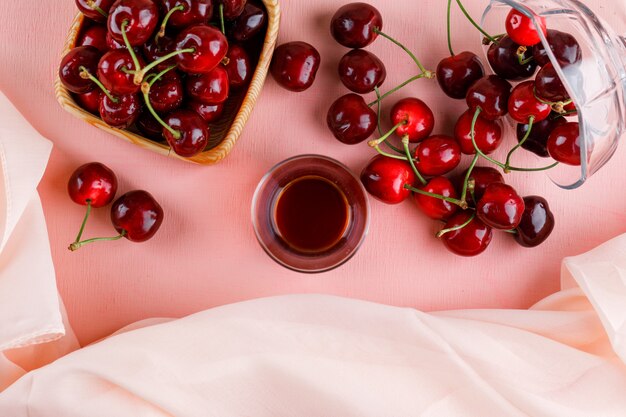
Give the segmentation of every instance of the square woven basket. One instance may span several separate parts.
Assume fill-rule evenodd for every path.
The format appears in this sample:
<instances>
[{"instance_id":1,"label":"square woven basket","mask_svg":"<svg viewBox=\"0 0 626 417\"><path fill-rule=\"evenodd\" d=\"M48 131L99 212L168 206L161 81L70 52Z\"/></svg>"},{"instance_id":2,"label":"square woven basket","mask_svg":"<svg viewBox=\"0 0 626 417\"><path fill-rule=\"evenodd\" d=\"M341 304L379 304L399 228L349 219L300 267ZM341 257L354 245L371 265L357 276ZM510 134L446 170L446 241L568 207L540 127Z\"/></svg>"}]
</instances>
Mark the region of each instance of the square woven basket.
<instances>
[{"instance_id":1,"label":"square woven basket","mask_svg":"<svg viewBox=\"0 0 626 417\"><path fill-rule=\"evenodd\" d=\"M229 154L235 145L253 109L265 81L278 35L280 12L278 0L262 0L268 14L268 22L263 46L248 89L240 92L233 92L227 102L220 120L215 124L210 124L211 136L206 149L197 155L188 158L179 156L170 150L169 146L163 143L159 143L144 137L137 133L129 130L110 127L98 117L81 108L75 101L69 91L62 85L58 73L54 83L55 95L62 108L84 121L127 141L160 154L180 159L194 163L207 165L219 162ZM62 53L62 57L75 46L83 25L84 18L82 13L78 13L71 25Z\"/></svg>"}]
</instances>

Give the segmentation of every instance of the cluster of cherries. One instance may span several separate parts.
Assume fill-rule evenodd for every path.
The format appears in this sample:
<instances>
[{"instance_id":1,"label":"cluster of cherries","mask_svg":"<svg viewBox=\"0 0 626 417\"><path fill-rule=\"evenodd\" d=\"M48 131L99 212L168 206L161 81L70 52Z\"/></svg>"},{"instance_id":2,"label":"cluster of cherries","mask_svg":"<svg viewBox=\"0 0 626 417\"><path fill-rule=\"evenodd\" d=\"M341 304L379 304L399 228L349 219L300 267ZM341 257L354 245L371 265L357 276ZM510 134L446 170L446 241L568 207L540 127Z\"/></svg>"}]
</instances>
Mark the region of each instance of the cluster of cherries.
<instances>
[{"instance_id":1,"label":"cluster of cherries","mask_svg":"<svg viewBox=\"0 0 626 417\"><path fill-rule=\"evenodd\" d=\"M76 169L69 179L68 186L68 192L71 199L77 204L86 206L86 213L78 234L74 242L68 246L72 252L87 244L99 241L111 241L125 238L133 242L143 242L153 237L162 224L164 213L161 207L151 194L146 191L140 190L129 191L120 197L112 204L110 212L111 221L118 234L112 237L99 237L81 240L88 219L93 208L99 208L109 205L115 197L118 187L117 177L112 170L100 163L92 162L83 165Z\"/></svg>"},{"instance_id":2,"label":"cluster of cherries","mask_svg":"<svg viewBox=\"0 0 626 417\"><path fill-rule=\"evenodd\" d=\"M331 19L331 33L337 42L352 49L339 62L339 76L344 85L353 92L338 98L331 106L327 115L327 125L337 140L347 144L356 144L367 140L377 128L380 138L367 141L378 153L363 170L361 179L371 196L389 204L397 204L411 196L421 211L429 217L446 223L437 235L452 252L466 257L482 253L491 242L494 229L509 232L521 246L534 247L544 242L554 228L554 218L545 199L537 196L521 197L505 180L496 168L476 166L481 157L506 172L547 170L559 164L580 165L580 140L578 123L568 121L566 117L576 114L576 108L540 41L533 19L538 25L561 67L576 73L576 66L582 59L581 49L574 36L555 30L547 30L545 20L536 14L527 15L512 9L506 18L506 33L492 38L468 15L461 3L457 0L464 14L485 35L489 62L495 74L486 75L480 59L471 52L453 53L449 38L450 57L442 59L434 73L425 69L414 54L402 44L382 31L382 17L377 9L366 3L353 3L342 6ZM434 114L425 102L413 97L402 99L392 107L390 117L393 127L386 134L381 131L381 101L414 80L436 77L445 94L452 98L466 100L468 108L458 119L452 136L433 134ZM386 74L384 64L372 53L363 49L379 36L388 39L408 53L420 71L417 75L382 95L378 89L383 84ZM517 124L518 143L510 149L504 163L489 157L503 142L502 117L508 114ZM516 167L511 164L511 156L519 147L554 160L552 164L539 168ZM470 166L457 181L444 176L459 166L463 154L473 156ZM367 104L362 94L376 92L377 99ZM401 138L401 145L390 143L394 134ZM389 148L389 152L380 148L384 144ZM510 81L520 82L514 87Z\"/></svg>"},{"instance_id":3,"label":"cluster of cherries","mask_svg":"<svg viewBox=\"0 0 626 417\"><path fill-rule=\"evenodd\" d=\"M210 124L219 120L231 91L244 89L250 81L255 66L267 21L267 14L262 4L239 0L76 0L76 4L86 18L75 47L63 57L59 71L60 79L65 87L72 92L77 103L86 110L97 115L110 126L123 129L135 128L146 137L159 142L166 140L174 152L187 158L204 150L210 141Z\"/></svg>"}]
</instances>

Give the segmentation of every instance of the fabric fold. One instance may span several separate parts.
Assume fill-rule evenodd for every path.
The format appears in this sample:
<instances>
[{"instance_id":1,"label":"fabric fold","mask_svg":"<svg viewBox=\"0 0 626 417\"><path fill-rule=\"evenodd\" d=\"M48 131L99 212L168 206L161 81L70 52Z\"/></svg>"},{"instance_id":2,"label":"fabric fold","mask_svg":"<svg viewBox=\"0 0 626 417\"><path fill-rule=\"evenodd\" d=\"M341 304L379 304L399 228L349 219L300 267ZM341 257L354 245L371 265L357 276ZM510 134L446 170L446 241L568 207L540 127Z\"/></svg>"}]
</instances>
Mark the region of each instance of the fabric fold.
<instances>
[{"instance_id":1,"label":"fabric fold","mask_svg":"<svg viewBox=\"0 0 626 417\"><path fill-rule=\"evenodd\" d=\"M623 417L626 409L626 366L612 347L608 324L619 325L620 310L607 309L601 297L592 297L598 287L618 293L626 287L613 273L621 264L626 241L622 236L585 255L566 259L564 268L581 287L571 287L544 299L529 310L468 310L431 313L324 295L291 295L243 302L209 310L173 321L145 321L27 374L0 394L0 414L16 417L148 416L153 417L264 416L431 417L522 416L545 417Z\"/></svg>"}]
</instances>

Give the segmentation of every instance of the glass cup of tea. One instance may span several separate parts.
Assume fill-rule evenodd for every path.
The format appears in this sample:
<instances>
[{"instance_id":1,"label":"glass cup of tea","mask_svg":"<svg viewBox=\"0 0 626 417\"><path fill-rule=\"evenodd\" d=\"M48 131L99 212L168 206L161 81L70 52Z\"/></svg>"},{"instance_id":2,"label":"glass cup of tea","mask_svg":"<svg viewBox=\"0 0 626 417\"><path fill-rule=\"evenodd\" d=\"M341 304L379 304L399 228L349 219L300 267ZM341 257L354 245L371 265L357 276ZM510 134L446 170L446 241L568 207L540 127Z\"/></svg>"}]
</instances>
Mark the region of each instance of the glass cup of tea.
<instances>
[{"instance_id":1,"label":"glass cup of tea","mask_svg":"<svg viewBox=\"0 0 626 417\"><path fill-rule=\"evenodd\" d=\"M334 269L349 260L357 251L367 235L369 224L369 204L366 192L359 179L345 166L336 160L320 155L303 155L290 158L276 165L263 177L256 189L252 203L252 222L259 243L269 256L283 266L298 272L317 273Z\"/></svg>"},{"instance_id":2,"label":"glass cup of tea","mask_svg":"<svg viewBox=\"0 0 626 417\"><path fill-rule=\"evenodd\" d=\"M600 169L613 155L619 142L626 137L626 38L622 35L626 31L621 27L622 36L580 1L576 0L491 0L482 17L481 26L490 34L503 33L505 17L512 8L529 17L537 29L539 16L544 17L548 30L557 30L572 35L579 45L582 53L580 62L570 65L562 65L553 53L547 40L542 31L538 30L541 41L549 59L563 83L578 112L567 118L568 121L578 122L580 127L580 140L581 166L569 166L561 163L554 169L547 171L553 181L562 188L573 189L583 184L587 178ZM626 10L617 10L608 7L606 12L621 13L622 20L626 15Z\"/></svg>"}]
</instances>

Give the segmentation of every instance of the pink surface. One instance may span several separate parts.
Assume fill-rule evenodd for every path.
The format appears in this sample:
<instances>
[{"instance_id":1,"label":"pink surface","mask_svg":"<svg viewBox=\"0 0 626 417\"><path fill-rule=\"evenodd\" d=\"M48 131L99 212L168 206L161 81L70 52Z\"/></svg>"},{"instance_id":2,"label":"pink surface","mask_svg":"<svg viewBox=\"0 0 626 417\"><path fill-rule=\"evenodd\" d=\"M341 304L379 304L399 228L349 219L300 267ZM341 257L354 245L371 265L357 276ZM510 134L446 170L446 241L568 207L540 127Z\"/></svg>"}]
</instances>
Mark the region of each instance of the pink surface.
<instances>
[{"instance_id":1,"label":"pink surface","mask_svg":"<svg viewBox=\"0 0 626 417\"><path fill-rule=\"evenodd\" d=\"M325 127L325 111L334 99L345 92L336 75L336 64L346 49L333 42L327 28L331 14L344 2L291 0L282 3L283 17L280 41L305 40L317 46L324 60L314 88L302 94L287 93L269 79L239 144L229 158L217 166L200 167L165 158L140 149L93 128L61 110L54 97L52 83L67 29L75 12L73 0L57 0L45 2L0 2L0 87L41 133L55 142L51 160L40 187L50 235L59 288L67 306L69 318L82 343L93 341L133 321L152 316L181 316L213 306L263 296L291 293L327 293L428 310L481 307L524 308L558 289L558 270L563 256L580 253L626 230L626 179L623 168L626 163L626 148L622 146L613 160L582 189L570 192L558 189L543 175L512 174L507 180L523 194L538 194L547 197L557 218L557 227L550 240L539 249L523 249L507 236L498 235L489 250L482 256L471 260L453 256L433 237L438 225L426 219L409 203L392 207L373 201L370 234L359 254L338 270L310 277L283 269L266 256L257 243L248 217L253 190L264 172L282 159L301 153L320 153L336 158L358 172L373 154L365 145L349 147L334 140ZM166 210L166 220L155 239L142 245L122 241L86 248L75 254L66 250L83 216L83 208L72 204L65 192L67 178L78 165L95 159L117 171L121 191L142 188L152 192ZM431 69L445 53L445 5L441 0L388 2L370 1L382 11L386 31L407 42ZM445 98L434 81L420 80L397 96L416 95L431 104L437 119L436 131L449 134L465 103ZM382 39L370 47L388 66L387 88L413 75L410 59ZM456 11L454 18L454 49L479 51L479 38ZM86 230L87 236L113 234L106 210L98 210ZM594 8L618 27L618 17L608 11L620 7L621 0L610 0ZM477 17L487 1L467 1L468 9Z\"/></svg>"}]
</instances>

